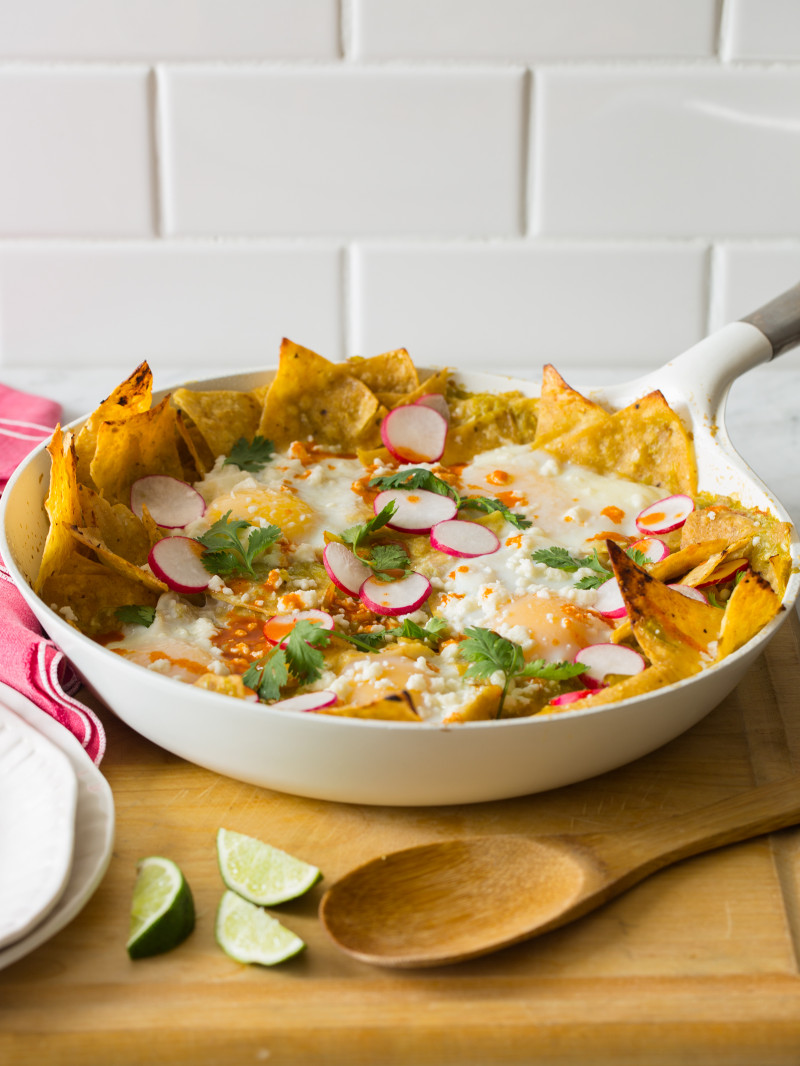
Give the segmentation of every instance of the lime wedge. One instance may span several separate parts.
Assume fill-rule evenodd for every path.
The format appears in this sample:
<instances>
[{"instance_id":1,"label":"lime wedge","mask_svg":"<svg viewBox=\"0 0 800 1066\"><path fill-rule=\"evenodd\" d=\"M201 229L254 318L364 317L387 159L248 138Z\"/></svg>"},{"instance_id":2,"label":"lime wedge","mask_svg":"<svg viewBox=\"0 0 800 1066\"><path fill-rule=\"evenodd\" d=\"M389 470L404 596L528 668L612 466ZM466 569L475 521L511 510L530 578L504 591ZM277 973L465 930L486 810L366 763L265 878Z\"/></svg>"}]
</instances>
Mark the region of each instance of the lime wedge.
<instances>
[{"instance_id":1,"label":"lime wedge","mask_svg":"<svg viewBox=\"0 0 800 1066\"><path fill-rule=\"evenodd\" d=\"M228 829L220 828L217 834L217 854L223 881L227 887L248 901L263 906L271 906L300 896L320 880L322 875L319 869L257 839Z\"/></svg>"},{"instance_id":2,"label":"lime wedge","mask_svg":"<svg viewBox=\"0 0 800 1066\"><path fill-rule=\"evenodd\" d=\"M275 965L299 953L305 946L303 941L260 907L243 899L234 892L229 890L224 893L218 910L215 930L217 942L228 955L241 963L255 963L266 966Z\"/></svg>"},{"instance_id":3,"label":"lime wedge","mask_svg":"<svg viewBox=\"0 0 800 1066\"><path fill-rule=\"evenodd\" d=\"M179 867L169 859L157 856L143 858L137 865L137 878L134 886L127 951L132 960L163 953L177 946L192 932L195 922L194 904L190 889Z\"/></svg>"}]
</instances>

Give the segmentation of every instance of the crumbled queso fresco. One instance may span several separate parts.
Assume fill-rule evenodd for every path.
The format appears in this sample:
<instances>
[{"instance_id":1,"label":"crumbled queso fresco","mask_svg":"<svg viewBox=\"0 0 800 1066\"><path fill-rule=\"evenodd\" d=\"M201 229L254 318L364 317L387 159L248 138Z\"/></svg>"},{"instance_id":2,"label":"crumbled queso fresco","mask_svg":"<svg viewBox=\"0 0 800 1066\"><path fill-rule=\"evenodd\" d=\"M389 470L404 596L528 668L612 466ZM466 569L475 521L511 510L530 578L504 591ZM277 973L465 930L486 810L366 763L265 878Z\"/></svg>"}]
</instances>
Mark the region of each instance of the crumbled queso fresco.
<instances>
[{"instance_id":1,"label":"crumbled queso fresco","mask_svg":"<svg viewBox=\"0 0 800 1066\"><path fill-rule=\"evenodd\" d=\"M571 661L582 646L607 640L612 624L592 609L598 592L574 588L577 580L592 571L565 572L532 560L533 551L558 544L577 557L586 557L608 537L637 539L636 514L663 495L661 490L583 469L525 445L507 445L481 454L463 468L448 469L427 463L409 464L407 469L427 469L453 484L461 494L495 498L532 524L520 530L501 514L468 514L494 531L501 542L497 551L474 558L458 557L433 548L427 534L409 535L382 528L379 541L403 543L412 568L430 581L430 596L406 616L383 617L368 611L360 601L335 589L321 562L326 540L374 517L369 477L400 472L406 467L375 467L367 472L357 459L325 452L278 453L257 473L246 473L221 459L197 486L207 505L203 517L177 533L196 538L227 513L257 528L279 527L281 535L258 560L257 579L214 575L206 595L187 597L170 591L161 595L152 626L125 624L106 646L153 671L251 700L257 696L240 681L248 666L272 648L263 635L263 623L273 615L310 610L325 611L339 632L347 634L399 626L406 617L422 628L433 618L443 623L435 641L389 638L377 654L336 639L325 651L324 670L313 682L288 687L283 697L310 690L334 692L339 705L357 707L403 691L422 720L435 723L470 719L482 686L464 679L466 664L458 655L458 643L467 627L485 627L521 646L525 657L554 662ZM513 684L506 699L505 714L525 714L538 684L524 679ZM487 683L503 685L502 672Z\"/></svg>"}]
</instances>

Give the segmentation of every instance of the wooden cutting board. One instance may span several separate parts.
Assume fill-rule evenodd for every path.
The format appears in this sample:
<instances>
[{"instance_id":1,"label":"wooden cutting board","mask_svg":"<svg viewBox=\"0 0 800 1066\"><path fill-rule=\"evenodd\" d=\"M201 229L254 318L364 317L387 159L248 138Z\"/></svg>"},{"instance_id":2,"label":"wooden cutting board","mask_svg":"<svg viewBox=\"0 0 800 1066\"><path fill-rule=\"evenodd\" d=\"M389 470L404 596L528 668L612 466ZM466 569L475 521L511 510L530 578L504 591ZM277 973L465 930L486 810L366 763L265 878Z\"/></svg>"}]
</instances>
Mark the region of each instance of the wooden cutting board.
<instances>
[{"instance_id":1,"label":"wooden cutting board","mask_svg":"<svg viewBox=\"0 0 800 1066\"><path fill-rule=\"evenodd\" d=\"M800 625L795 614L734 694L694 729L646 759L588 782L524 799L450 808L382 809L303 799L245 785L190 765L144 740L103 710L109 746L102 766L116 796L117 838L109 870L96 894L72 924L34 953L0 973L0 1062L7 1064L269 1064L419 1064L570 1063L586 1065L702 1063L767 1065L800 1063L800 828L727 848L662 872L594 914L540 939L458 967L414 972L388 972L355 962L332 946L315 915L323 888L356 864L386 850L452 835L515 831L605 831L708 803L749 786L798 773L800 756ZM223 887L215 861L215 831L221 825L260 837L322 867L326 880L303 899L274 910L309 946L301 956L275 969L240 966L215 945L212 922ZM124 949L137 858L160 852L180 863L194 891L199 921L192 937L171 954L131 963Z\"/></svg>"}]
</instances>

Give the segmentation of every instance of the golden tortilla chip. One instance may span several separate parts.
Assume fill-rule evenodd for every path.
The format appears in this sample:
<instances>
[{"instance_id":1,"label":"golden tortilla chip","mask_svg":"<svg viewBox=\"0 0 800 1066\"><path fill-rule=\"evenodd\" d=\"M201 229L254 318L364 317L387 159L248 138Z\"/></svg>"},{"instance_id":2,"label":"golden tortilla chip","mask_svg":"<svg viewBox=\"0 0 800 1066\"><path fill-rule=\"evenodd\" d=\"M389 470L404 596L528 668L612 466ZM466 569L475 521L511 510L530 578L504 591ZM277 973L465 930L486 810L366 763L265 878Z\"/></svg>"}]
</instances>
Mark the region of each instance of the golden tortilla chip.
<instances>
[{"instance_id":1,"label":"golden tortilla chip","mask_svg":"<svg viewBox=\"0 0 800 1066\"><path fill-rule=\"evenodd\" d=\"M429 376L410 392L401 396L391 405L387 403L386 407L414 403L423 396L433 394L446 395L448 388L451 372L450 368L443 368Z\"/></svg>"},{"instance_id":2,"label":"golden tortilla chip","mask_svg":"<svg viewBox=\"0 0 800 1066\"><path fill-rule=\"evenodd\" d=\"M95 454L99 427L105 421L123 421L129 417L149 409L151 405L152 389L152 374L146 361L140 364L127 379L118 386L89 417L79 432L76 442L79 480L85 484L91 484L91 464Z\"/></svg>"},{"instance_id":3,"label":"golden tortilla chip","mask_svg":"<svg viewBox=\"0 0 800 1066\"><path fill-rule=\"evenodd\" d=\"M524 396L518 391L494 395L484 394L471 396L451 402L451 424L442 461L443 465L455 465L468 462L478 454L502 445L528 443L532 436L530 428L531 421L535 422L536 400Z\"/></svg>"},{"instance_id":4,"label":"golden tortilla chip","mask_svg":"<svg viewBox=\"0 0 800 1066\"><path fill-rule=\"evenodd\" d=\"M410 393L419 386L419 377L415 366L406 349L400 349L380 354L369 358L355 357L348 359L344 365L347 372L361 381L374 393L381 391L403 395Z\"/></svg>"},{"instance_id":5,"label":"golden tortilla chip","mask_svg":"<svg viewBox=\"0 0 800 1066\"><path fill-rule=\"evenodd\" d=\"M600 422L576 429L553 439L545 445L546 450L560 459L588 467L600 473L611 474L659 487L670 493L695 493L697 477L691 441L685 428L659 391L654 391Z\"/></svg>"},{"instance_id":6,"label":"golden tortilla chip","mask_svg":"<svg viewBox=\"0 0 800 1066\"><path fill-rule=\"evenodd\" d=\"M335 704L319 709L314 713L343 717L415 722L418 723L422 720L414 709L413 701L405 690L365 704Z\"/></svg>"},{"instance_id":7,"label":"golden tortilla chip","mask_svg":"<svg viewBox=\"0 0 800 1066\"><path fill-rule=\"evenodd\" d=\"M230 390L204 391L193 391L186 388L179 388L172 393L172 402L190 421L190 426L197 429L214 459L223 455L228 456L235 442L243 437L249 442L257 434L262 412L262 403L250 392Z\"/></svg>"},{"instance_id":8,"label":"golden tortilla chip","mask_svg":"<svg viewBox=\"0 0 800 1066\"><path fill-rule=\"evenodd\" d=\"M604 409L569 386L554 367L548 363L543 369L541 391L538 409L538 422L534 443L535 447L540 448L555 439L575 430L586 430L593 426L602 425L610 416Z\"/></svg>"},{"instance_id":9,"label":"golden tortilla chip","mask_svg":"<svg viewBox=\"0 0 800 1066\"><path fill-rule=\"evenodd\" d=\"M502 686L488 684L476 688L473 698L458 710L443 719L444 724L453 724L459 722L491 720L496 717L502 692Z\"/></svg>"},{"instance_id":10,"label":"golden tortilla chip","mask_svg":"<svg viewBox=\"0 0 800 1066\"><path fill-rule=\"evenodd\" d=\"M278 448L285 447L293 441L312 439L317 443L339 446L352 451L380 425L378 400L370 389L361 381L349 374L344 364L334 364L315 353L284 339L281 348L278 371L267 392L258 432L274 442Z\"/></svg>"},{"instance_id":11,"label":"golden tortilla chip","mask_svg":"<svg viewBox=\"0 0 800 1066\"><path fill-rule=\"evenodd\" d=\"M145 565L153 542L145 525L125 504L112 504L86 485L80 485L79 490L82 512L82 521L74 524L84 529L88 535L102 542L107 549L137 566Z\"/></svg>"},{"instance_id":12,"label":"golden tortilla chip","mask_svg":"<svg viewBox=\"0 0 800 1066\"><path fill-rule=\"evenodd\" d=\"M70 532L71 525L82 523L82 513L77 474L77 458L73 433L64 434L57 424L47 450L51 458L50 486L44 505L50 520L50 524L34 589L38 594L52 574L60 572L77 549Z\"/></svg>"},{"instance_id":13,"label":"golden tortilla chip","mask_svg":"<svg viewBox=\"0 0 800 1066\"><path fill-rule=\"evenodd\" d=\"M711 557L720 553L726 548L727 542L721 538L700 543L691 543L656 563L649 570L651 575L666 583L672 583L680 579L702 564L706 563ZM680 583L690 583L684 580Z\"/></svg>"},{"instance_id":14,"label":"golden tortilla chip","mask_svg":"<svg viewBox=\"0 0 800 1066\"><path fill-rule=\"evenodd\" d=\"M722 619L722 611L707 604L687 597L672 589L640 567L614 541L606 541L609 557L637 640L645 655L650 657L649 642L662 639L668 644L677 638L679 644L700 653L707 653L710 644L717 639Z\"/></svg>"},{"instance_id":15,"label":"golden tortilla chip","mask_svg":"<svg viewBox=\"0 0 800 1066\"><path fill-rule=\"evenodd\" d=\"M745 644L776 616L781 607L779 598L772 589L767 581L749 569L735 586L727 603L723 616L717 654L718 660L726 657Z\"/></svg>"},{"instance_id":16,"label":"golden tortilla chip","mask_svg":"<svg viewBox=\"0 0 800 1066\"><path fill-rule=\"evenodd\" d=\"M561 705L546 705L542 713L553 714L585 709L617 702L627 698L636 697L649 693L681 679L685 675L669 664L651 665L641 672L613 685L599 689L582 699Z\"/></svg>"},{"instance_id":17,"label":"golden tortilla chip","mask_svg":"<svg viewBox=\"0 0 800 1066\"><path fill-rule=\"evenodd\" d=\"M65 569L49 577L43 587L41 594L43 600L57 611L63 607L66 619L73 621L83 632L92 635L112 630L120 625L113 614L117 607L131 604L155 606L158 600L158 593L91 558L74 553Z\"/></svg>"},{"instance_id":18,"label":"golden tortilla chip","mask_svg":"<svg viewBox=\"0 0 800 1066\"><path fill-rule=\"evenodd\" d=\"M132 581L139 582L142 586L158 593L168 591L168 586L148 570L141 569L126 559L114 553L100 540L93 536L86 530L76 527L72 527L71 532L73 537L81 544L95 553L98 559L108 567Z\"/></svg>"},{"instance_id":19,"label":"golden tortilla chip","mask_svg":"<svg viewBox=\"0 0 800 1066\"><path fill-rule=\"evenodd\" d=\"M223 676L212 673L208 673L200 676L194 683L195 687L219 693L233 698L244 699L252 695L252 690L245 686L240 675L234 674Z\"/></svg>"},{"instance_id":20,"label":"golden tortilla chip","mask_svg":"<svg viewBox=\"0 0 800 1066\"><path fill-rule=\"evenodd\" d=\"M98 491L107 499L113 502L129 503L131 485L137 478L149 474L160 474L182 479L184 471L178 448L177 413L170 404L169 397L165 397L157 406L134 415L124 421L103 422L98 429L95 455L91 465L91 479Z\"/></svg>"}]
</instances>

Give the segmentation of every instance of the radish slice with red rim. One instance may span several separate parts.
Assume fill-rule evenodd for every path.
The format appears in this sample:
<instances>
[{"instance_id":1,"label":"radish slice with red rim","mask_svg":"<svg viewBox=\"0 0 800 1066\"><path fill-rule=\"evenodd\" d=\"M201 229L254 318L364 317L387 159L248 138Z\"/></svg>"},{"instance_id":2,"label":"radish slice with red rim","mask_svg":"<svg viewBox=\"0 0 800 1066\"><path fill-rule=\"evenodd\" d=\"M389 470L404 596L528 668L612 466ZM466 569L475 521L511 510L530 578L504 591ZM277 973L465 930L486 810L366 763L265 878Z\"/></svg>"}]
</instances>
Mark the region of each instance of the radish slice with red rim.
<instances>
[{"instance_id":1,"label":"radish slice with red rim","mask_svg":"<svg viewBox=\"0 0 800 1066\"><path fill-rule=\"evenodd\" d=\"M626 616L627 610L616 579L612 577L601 585L598 589L593 609L606 617L613 618L620 618Z\"/></svg>"},{"instance_id":2,"label":"radish slice with red rim","mask_svg":"<svg viewBox=\"0 0 800 1066\"><path fill-rule=\"evenodd\" d=\"M367 608L380 615L401 615L410 613L419 608L427 599L431 592L431 584L423 574L413 571L406 577L394 582L383 582L372 576L365 581L360 590L360 598Z\"/></svg>"},{"instance_id":3,"label":"radish slice with red rim","mask_svg":"<svg viewBox=\"0 0 800 1066\"><path fill-rule=\"evenodd\" d=\"M687 598L708 604L708 596L698 588L691 586L678 583L668 585L668 587L681 594Z\"/></svg>"},{"instance_id":4,"label":"radish slice with red rim","mask_svg":"<svg viewBox=\"0 0 800 1066\"><path fill-rule=\"evenodd\" d=\"M391 502L396 503L396 510L387 524L389 528L409 533L424 533L429 531L435 524L454 517L457 513L457 504L452 497L425 490L388 489L381 492L376 496L373 506L376 516Z\"/></svg>"},{"instance_id":5,"label":"radish slice with red rim","mask_svg":"<svg viewBox=\"0 0 800 1066\"><path fill-rule=\"evenodd\" d=\"M311 712L335 704L339 698L334 692L327 690L315 691L288 698L269 705L273 709L281 711L292 711Z\"/></svg>"},{"instance_id":6,"label":"radish slice with red rim","mask_svg":"<svg viewBox=\"0 0 800 1066\"><path fill-rule=\"evenodd\" d=\"M550 700L548 705L553 706L563 706L582 699L593 694L596 689L586 688L581 690L561 694Z\"/></svg>"},{"instance_id":7,"label":"radish slice with red rim","mask_svg":"<svg viewBox=\"0 0 800 1066\"><path fill-rule=\"evenodd\" d=\"M491 554L500 549L500 541L494 532L485 526L475 522L457 519L440 521L431 528L430 537L431 545L436 549L452 556L470 558Z\"/></svg>"},{"instance_id":8,"label":"radish slice with red rim","mask_svg":"<svg viewBox=\"0 0 800 1066\"><path fill-rule=\"evenodd\" d=\"M147 475L137 479L132 483L130 493L130 508L141 520L144 505L156 523L163 528L181 528L205 514L206 505L203 496L188 483L167 475Z\"/></svg>"},{"instance_id":9,"label":"radish slice with red rim","mask_svg":"<svg viewBox=\"0 0 800 1066\"><path fill-rule=\"evenodd\" d=\"M637 529L644 534L664 534L681 527L694 509L695 505L691 497L685 494L677 494L657 501L645 508L636 518Z\"/></svg>"},{"instance_id":10,"label":"radish slice with red rim","mask_svg":"<svg viewBox=\"0 0 800 1066\"><path fill-rule=\"evenodd\" d=\"M323 549L323 564L334 585L342 591L353 596L358 596L362 585L372 572L370 568L365 564L348 548L340 542L332 541Z\"/></svg>"},{"instance_id":11,"label":"radish slice with red rim","mask_svg":"<svg viewBox=\"0 0 800 1066\"><path fill-rule=\"evenodd\" d=\"M416 404L426 406L436 411L449 423L450 414L448 405L443 395L436 393L428 393L418 398L415 402Z\"/></svg>"},{"instance_id":12,"label":"radish slice with red rim","mask_svg":"<svg viewBox=\"0 0 800 1066\"><path fill-rule=\"evenodd\" d=\"M201 560L202 548L196 541L187 537L165 537L154 545L149 554L148 561L153 573L174 591L188 594L202 592L207 588L212 575L205 569Z\"/></svg>"},{"instance_id":13,"label":"radish slice with red rim","mask_svg":"<svg viewBox=\"0 0 800 1066\"><path fill-rule=\"evenodd\" d=\"M382 421L380 429L382 442L394 457L402 462L434 462L441 458L444 451L449 423L439 412L428 406L416 403L400 406L391 410Z\"/></svg>"},{"instance_id":14,"label":"radish slice with red rim","mask_svg":"<svg viewBox=\"0 0 800 1066\"><path fill-rule=\"evenodd\" d=\"M748 568L749 564L748 559L731 559L725 560L717 566L707 580L699 582L697 588L701 589L730 581L736 574Z\"/></svg>"},{"instance_id":15,"label":"radish slice with red rim","mask_svg":"<svg viewBox=\"0 0 800 1066\"><path fill-rule=\"evenodd\" d=\"M624 645L607 642L591 645L580 650L575 656L574 661L588 667L582 677L602 685L608 675L634 675L644 671L646 664L644 658L636 651Z\"/></svg>"},{"instance_id":16,"label":"radish slice with red rim","mask_svg":"<svg viewBox=\"0 0 800 1066\"><path fill-rule=\"evenodd\" d=\"M635 550L641 553L649 563L657 563L671 554L670 550L665 542L655 537L648 537L637 541L630 546L631 550Z\"/></svg>"},{"instance_id":17,"label":"radish slice with red rim","mask_svg":"<svg viewBox=\"0 0 800 1066\"><path fill-rule=\"evenodd\" d=\"M299 621L304 620L318 624L323 630L333 630L334 624L332 616L326 612L315 609L308 609L274 615L265 622L263 628L263 633L268 642L273 645L280 644L284 646L289 635L294 627Z\"/></svg>"}]
</instances>

